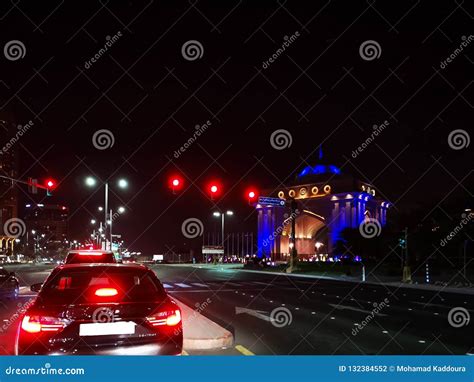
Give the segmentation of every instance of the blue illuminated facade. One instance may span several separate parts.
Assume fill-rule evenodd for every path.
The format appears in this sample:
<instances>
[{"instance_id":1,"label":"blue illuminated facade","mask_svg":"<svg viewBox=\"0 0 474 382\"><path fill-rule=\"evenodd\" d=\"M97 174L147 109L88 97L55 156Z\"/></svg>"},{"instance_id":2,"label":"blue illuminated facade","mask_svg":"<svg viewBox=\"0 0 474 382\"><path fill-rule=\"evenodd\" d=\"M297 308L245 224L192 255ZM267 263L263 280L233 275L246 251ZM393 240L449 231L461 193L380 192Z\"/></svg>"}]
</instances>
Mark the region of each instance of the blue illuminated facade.
<instances>
[{"instance_id":1,"label":"blue illuminated facade","mask_svg":"<svg viewBox=\"0 0 474 382\"><path fill-rule=\"evenodd\" d=\"M258 215L258 257L270 258L274 260L285 260L290 252L291 214L289 203L293 198L298 203L298 210L295 216L296 232L296 245L298 256L309 259L321 253L336 258L335 246L340 238L341 232L346 228L358 228L363 221L369 219L376 219L382 227L386 224L387 213L390 203L377 197L373 186L344 173L335 165L318 164L314 166L307 166L295 176L295 182L274 192L269 192L266 196L277 197L286 200L286 204L282 206L276 206L257 204L256 208Z\"/></svg>"}]
</instances>

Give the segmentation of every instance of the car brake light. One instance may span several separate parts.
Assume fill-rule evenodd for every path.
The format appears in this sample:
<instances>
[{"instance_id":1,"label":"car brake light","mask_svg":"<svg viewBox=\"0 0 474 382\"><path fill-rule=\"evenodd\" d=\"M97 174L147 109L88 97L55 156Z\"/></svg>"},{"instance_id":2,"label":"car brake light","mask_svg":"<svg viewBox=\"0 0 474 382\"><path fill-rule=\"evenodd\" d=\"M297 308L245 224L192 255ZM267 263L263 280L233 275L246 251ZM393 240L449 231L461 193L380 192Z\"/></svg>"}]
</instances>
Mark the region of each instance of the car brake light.
<instances>
[{"instance_id":1,"label":"car brake light","mask_svg":"<svg viewBox=\"0 0 474 382\"><path fill-rule=\"evenodd\" d=\"M117 289L113 288L100 288L95 291L95 295L101 297L107 297L116 296L118 293Z\"/></svg>"},{"instance_id":2,"label":"car brake light","mask_svg":"<svg viewBox=\"0 0 474 382\"><path fill-rule=\"evenodd\" d=\"M29 333L50 332L56 332L65 327L65 322L57 318L52 317L36 316L24 316L21 324L21 328L25 331Z\"/></svg>"},{"instance_id":3,"label":"car brake light","mask_svg":"<svg viewBox=\"0 0 474 382\"><path fill-rule=\"evenodd\" d=\"M102 256L103 254L103 253L87 252L79 252L78 254L82 256Z\"/></svg>"},{"instance_id":4,"label":"car brake light","mask_svg":"<svg viewBox=\"0 0 474 382\"><path fill-rule=\"evenodd\" d=\"M175 310L173 311L169 311L159 312L150 317L147 317L147 321L153 326L175 326L181 322L181 314L180 310Z\"/></svg>"}]
</instances>

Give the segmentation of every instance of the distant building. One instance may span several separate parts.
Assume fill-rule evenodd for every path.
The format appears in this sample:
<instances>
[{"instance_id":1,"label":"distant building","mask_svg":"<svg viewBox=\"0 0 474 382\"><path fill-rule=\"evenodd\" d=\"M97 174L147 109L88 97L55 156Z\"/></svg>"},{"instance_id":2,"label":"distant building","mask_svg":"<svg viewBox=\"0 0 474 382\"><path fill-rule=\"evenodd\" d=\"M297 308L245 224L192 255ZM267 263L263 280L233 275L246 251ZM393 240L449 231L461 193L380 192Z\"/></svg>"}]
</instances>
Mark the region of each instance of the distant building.
<instances>
[{"instance_id":1,"label":"distant building","mask_svg":"<svg viewBox=\"0 0 474 382\"><path fill-rule=\"evenodd\" d=\"M258 214L258 249L257 256L269 258L273 260L287 260L293 245L290 239L292 222L295 218L295 244L299 258L310 259L318 257L324 259L328 256L337 258L336 245L343 230L347 228L358 229L363 222L373 221L379 227L385 226L387 219L387 213L390 203L379 197L371 184L360 180L349 174L344 174L337 166L320 164L313 166L308 166L296 175L294 181L284 186L277 187L263 192L266 196L273 198L260 198L255 207ZM295 201L298 209L294 212L290 211L291 201Z\"/></svg>"},{"instance_id":2,"label":"distant building","mask_svg":"<svg viewBox=\"0 0 474 382\"><path fill-rule=\"evenodd\" d=\"M18 193L17 186L10 180L4 178L0 178L0 254L4 255L8 252L12 251L15 238L8 234L8 232L4 232L5 223L11 219L16 219L18 216ZM14 124L11 117L3 113L0 116L0 140L5 146L0 147L0 175L16 179L18 176L18 151L16 146L7 146L7 144L16 133L16 124Z\"/></svg>"},{"instance_id":3,"label":"distant building","mask_svg":"<svg viewBox=\"0 0 474 382\"><path fill-rule=\"evenodd\" d=\"M27 204L25 210L25 221L29 235L32 231L36 231L34 235L44 235L45 242L50 243L56 242L59 243L67 239L68 225L68 214L69 210L65 205L47 204Z\"/></svg>"}]
</instances>

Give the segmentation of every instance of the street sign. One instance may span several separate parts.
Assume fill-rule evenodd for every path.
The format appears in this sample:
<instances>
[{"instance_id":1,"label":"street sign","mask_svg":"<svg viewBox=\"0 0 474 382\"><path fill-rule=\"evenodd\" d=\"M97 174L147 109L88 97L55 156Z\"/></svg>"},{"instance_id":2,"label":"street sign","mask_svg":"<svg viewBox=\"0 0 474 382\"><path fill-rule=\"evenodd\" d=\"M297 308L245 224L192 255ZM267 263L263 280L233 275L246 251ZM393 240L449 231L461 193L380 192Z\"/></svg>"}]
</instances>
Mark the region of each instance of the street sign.
<instances>
[{"instance_id":1,"label":"street sign","mask_svg":"<svg viewBox=\"0 0 474 382\"><path fill-rule=\"evenodd\" d=\"M261 204L275 206L285 206L285 202L287 202L283 199L271 197L261 196L258 199L258 204Z\"/></svg>"}]
</instances>

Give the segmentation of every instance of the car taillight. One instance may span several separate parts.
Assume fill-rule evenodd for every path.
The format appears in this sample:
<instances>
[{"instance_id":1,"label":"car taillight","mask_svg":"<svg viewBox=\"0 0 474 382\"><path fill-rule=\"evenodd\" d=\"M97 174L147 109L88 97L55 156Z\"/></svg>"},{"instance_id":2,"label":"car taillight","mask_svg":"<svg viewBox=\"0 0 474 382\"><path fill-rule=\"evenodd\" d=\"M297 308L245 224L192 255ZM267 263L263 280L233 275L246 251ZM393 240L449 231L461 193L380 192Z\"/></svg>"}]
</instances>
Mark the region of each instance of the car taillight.
<instances>
[{"instance_id":1,"label":"car taillight","mask_svg":"<svg viewBox=\"0 0 474 382\"><path fill-rule=\"evenodd\" d=\"M63 320L54 317L40 316L24 316L21 325L21 329L29 333L52 332L56 332L64 328L66 324Z\"/></svg>"},{"instance_id":2,"label":"car taillight","mask_svg":"<svg viewBox=\"0 0 474 382\"><path fill-rule=\"evenodd\" d=\"M174 326L178 325L181 321L181 313L179 309L175 309L177 310L170 311L156 312L153 316L147 317L147 321L153 326Z\"/></svg>"}]
</instances>

